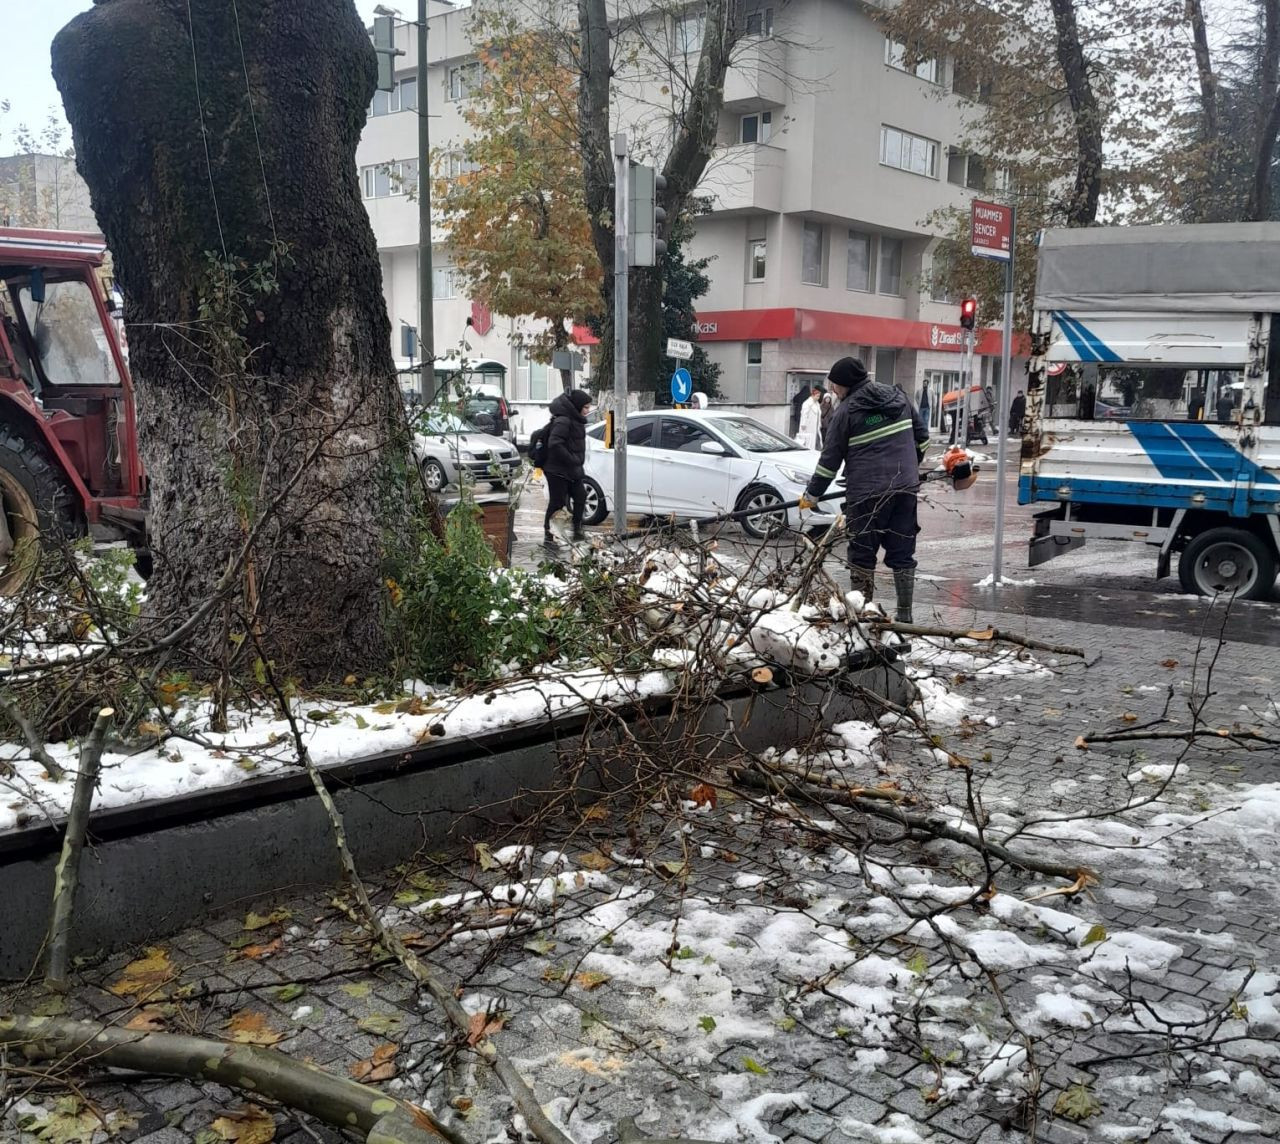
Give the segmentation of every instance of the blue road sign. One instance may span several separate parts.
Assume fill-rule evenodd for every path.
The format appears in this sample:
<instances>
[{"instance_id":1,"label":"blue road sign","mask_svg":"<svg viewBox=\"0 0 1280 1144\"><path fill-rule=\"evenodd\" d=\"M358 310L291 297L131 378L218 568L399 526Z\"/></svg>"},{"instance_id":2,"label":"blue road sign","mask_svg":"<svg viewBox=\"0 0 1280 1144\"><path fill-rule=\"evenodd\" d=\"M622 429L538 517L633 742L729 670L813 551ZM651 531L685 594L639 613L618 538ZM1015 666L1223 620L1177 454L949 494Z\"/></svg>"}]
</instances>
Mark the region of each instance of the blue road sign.
<instances>
[{"instance_id":1,"label":"blue road sign","mask_svg":"<svg viewBox=\"0 0 1280 1144\"><path fill-rule=\"evenodd\" d=\"M681 366L674 371L671 381L671 392L673 403L687 403L692 395L692 380L689 371Z\"/></svg>"}]
</instances>

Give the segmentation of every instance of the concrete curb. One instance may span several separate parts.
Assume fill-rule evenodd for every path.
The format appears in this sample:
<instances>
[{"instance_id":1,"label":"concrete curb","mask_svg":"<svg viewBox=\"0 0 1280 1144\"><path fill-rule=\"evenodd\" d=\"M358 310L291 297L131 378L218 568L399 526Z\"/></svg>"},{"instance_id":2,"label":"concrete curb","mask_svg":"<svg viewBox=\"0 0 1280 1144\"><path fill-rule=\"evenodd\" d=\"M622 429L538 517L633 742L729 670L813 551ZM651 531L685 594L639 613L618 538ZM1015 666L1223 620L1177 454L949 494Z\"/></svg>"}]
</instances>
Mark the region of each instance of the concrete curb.
<instances>
[{"instance_id":1,"label":"concrete curb","mask_svg":"<svg viewBox=\"0 0 1280 1144\"><path fill-rule=\"evenodd\" d=\"M867 714L860 688L901 702L909 686L895 666L874 663L830 681L806 681L760 689L741 686L721 692L720 703L682 714L680 696L658 698L616 709L617 721L588 723L588 715L522 725L473 739L430 743L418 749L356 759L323 772L343 816L359 868L372 871L406 860L421 848L491 830L495 821L525 815L548 797L585 732L599 748L621 737L621 726L657 752L693 733L705 744L732 723L747 748L785 747L808 738L817 722L825 726ZM336 883L342 877L326 817L306 775L300 771L179 798L96 812L89 823L92 850L85 857L74 919L73 954L118 948L167 934L226 909L281 890ZM62 831L45 823L0 833L0 979L21 979L34 967L45 938ZM719 743L708 757L728 754Z\"/></svg>"}]
</instances>

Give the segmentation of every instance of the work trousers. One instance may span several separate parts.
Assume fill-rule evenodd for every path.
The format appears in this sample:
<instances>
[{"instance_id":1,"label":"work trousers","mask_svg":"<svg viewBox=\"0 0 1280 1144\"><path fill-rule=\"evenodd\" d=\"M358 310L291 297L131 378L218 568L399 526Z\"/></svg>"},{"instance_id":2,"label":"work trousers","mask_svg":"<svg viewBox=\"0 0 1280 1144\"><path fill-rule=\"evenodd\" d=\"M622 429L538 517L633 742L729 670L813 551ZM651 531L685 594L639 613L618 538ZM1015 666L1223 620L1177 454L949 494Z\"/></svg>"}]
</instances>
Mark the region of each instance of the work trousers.
<instances>
[{"instance_id":1,"label":"work trousers","mask_svg":"<svg viewBox=\"0 0 1280 1144\"><path fill-rule=\"evenodd\" d=\"M545 472L548 491L548 506L544 520L544 529L550 532L553 515L568 504L571 508L572 526L575 533L581 530L583 522L585 503L585 486L582 478L571 478L556 474Z\"/></svg>"},{"instance_id":2,"label":"work trousers","mask_svg":"<svg viewBox=\"0 0 1280 1144\"><path fill-rule=\"evenodd\" d=\"M915 491L883 493L875 497L846 503L845 516L848 534L848 555L851 566L870 569L876 567L878 551L883 549L885 566L893 570L916 568L914 556L917 532L917 496Z\"/></svg>"}]
</instances>

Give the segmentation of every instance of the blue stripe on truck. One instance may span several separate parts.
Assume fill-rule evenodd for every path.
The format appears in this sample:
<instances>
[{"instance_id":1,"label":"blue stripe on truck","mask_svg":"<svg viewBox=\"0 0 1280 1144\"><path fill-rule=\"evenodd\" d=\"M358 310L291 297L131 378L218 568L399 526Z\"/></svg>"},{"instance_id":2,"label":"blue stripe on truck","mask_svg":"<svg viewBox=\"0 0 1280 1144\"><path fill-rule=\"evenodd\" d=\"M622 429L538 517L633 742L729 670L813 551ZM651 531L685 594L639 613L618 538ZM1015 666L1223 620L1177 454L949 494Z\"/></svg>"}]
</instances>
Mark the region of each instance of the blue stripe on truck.
<instances>
[{"instance_id":1,"label":"blue stripe on truck","mask_svg":"<svg viewBox=\"0 0 1280 1144\"><path fill-rule=\"evenodd\" d=\"M1245 481L1254 485L1280 485L1276 477L1245 456L1232 442L1219 435L1212 426L1199 422L1134 421L1126 424L1164 478L1201 481L1211 477L1228 482Z\"/></svg>"},{"instance_id":2,"label":"blue stripe on truck","mask_svg":"<svg viewBox=\"0 0 1280 1144\"><path fill-rule=\"evenodd\" d=\"M1122 357L1109 347L1095 334L1076 319L1063 311L1053 311L1053 317L1082 362L1122 362Z\"/></svg>"}]
</instances>

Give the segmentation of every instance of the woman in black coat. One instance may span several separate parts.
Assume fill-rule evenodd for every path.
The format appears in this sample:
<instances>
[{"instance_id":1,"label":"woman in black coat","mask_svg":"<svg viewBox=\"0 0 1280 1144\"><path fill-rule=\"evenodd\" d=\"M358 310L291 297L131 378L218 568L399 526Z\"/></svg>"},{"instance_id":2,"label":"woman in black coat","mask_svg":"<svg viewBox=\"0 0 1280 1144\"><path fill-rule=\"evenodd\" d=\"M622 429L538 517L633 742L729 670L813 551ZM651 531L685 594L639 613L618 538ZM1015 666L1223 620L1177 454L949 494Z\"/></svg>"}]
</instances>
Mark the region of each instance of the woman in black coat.
<instances>
[{"instance_id":1,"label":"woman in black coat","mask_svg":"<svg viewBox=\"0 0 1280 1144\"><path fill-rule=\"evenodd\" d=\"M548 506L544 520L544 540L553 546L556 542L550 523L555 513L570 504L574 541L584 540L583 523L585 500L584 473L586 429L586 413L591 404L590 394L580 388L558 395L549 406L551 417L544 468L548 486Z\"/></svg>"}]
</instances>

